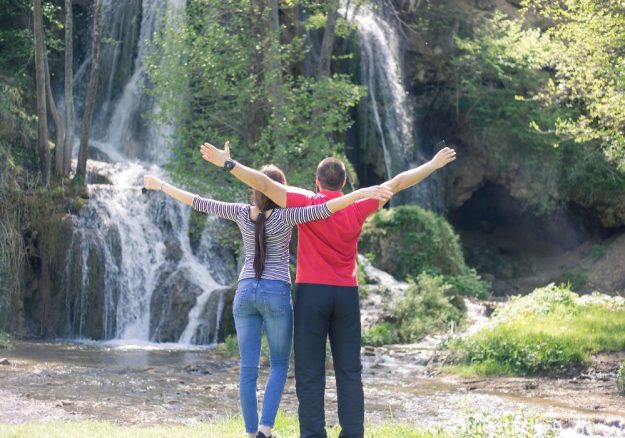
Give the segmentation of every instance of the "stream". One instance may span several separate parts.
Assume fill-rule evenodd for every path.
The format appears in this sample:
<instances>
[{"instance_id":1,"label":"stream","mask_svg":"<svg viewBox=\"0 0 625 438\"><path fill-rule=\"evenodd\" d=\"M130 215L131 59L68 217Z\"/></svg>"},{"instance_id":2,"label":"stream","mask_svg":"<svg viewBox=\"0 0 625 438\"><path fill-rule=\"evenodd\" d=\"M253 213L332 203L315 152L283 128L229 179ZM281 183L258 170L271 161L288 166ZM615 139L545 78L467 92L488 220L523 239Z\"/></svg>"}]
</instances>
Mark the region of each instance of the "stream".
<instances>
[{"instance_id":1,"label":"stream","mask_svg":"<svg viewBox=\"0 0 625 438\"><path fill-rule=\"evenodd\" d=\"M189 424L198 421L208 421L238 413L238 358L220 348L171 344L100 342L58 342L16 341L13 349L4 353L10 364L0 366L0 422L17 423L63 419L94 419L126 424L178 423ZM432 375L432 361L436 359L437 337L432 337L418 344L362 349L367 422L400 419L426 428L440 426L447 428L462 427L469 417L495 418L508 415L518 421L537 416L544 418L547 425L557 430L557 436L625 436L625 399L618 395L608 371L609 363L617 363L618 358L597 359L597 366L586 375L567 379L535 378L508 378L466 379L450 375ZM326 413L329 424L336 424L336 396L333 372L329 366L326 393ZM293 373L291 368L281 407L287 413L296 414L297 405ZM267 367L261 367L260 389L267 377Z\"/></svg>"}]
</instances>

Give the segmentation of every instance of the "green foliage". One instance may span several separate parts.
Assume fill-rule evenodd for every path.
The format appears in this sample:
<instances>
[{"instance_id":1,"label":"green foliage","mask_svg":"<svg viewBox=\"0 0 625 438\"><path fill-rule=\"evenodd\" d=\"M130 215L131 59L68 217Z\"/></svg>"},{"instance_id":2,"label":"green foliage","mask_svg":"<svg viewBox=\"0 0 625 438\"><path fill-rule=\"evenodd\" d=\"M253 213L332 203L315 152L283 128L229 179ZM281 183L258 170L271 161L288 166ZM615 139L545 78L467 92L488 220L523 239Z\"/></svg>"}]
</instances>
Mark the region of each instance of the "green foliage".
<instances>
[{"instance_id":1,"label":"green foliage","mask_svg":"<svg viewBox=\"0 0 625 438\"><path fill-rule=\"evenodd\" d=\"M538 289L526 296L514 298L510 304L496 312L492 324L471 337L459 340L454 347L464 354L464 363L469 365L474 372L482 374L505 374L528 375L566 372L586 364L589 354L604 351L617 351L625 349L625 300L596 294L581 297L564 287L552 285Z\"/></svg>"},{"instance_id":2,"label":"green foliage","mask_svg":"<svg viewBox=\"0 0 625 438\"><path fill-rule=\"evenodd\" d=\"M545 35L548 40L548 56L546 64L554 71L551 79L539 95L539 99L549 105L576 107L577 113L572 117L560 118L555 125L558 136L572 138L578 143L598 143L610 157L621 163L621 170L625 170L625 133L622 128L625 121L625 97L623 93L623 67L625 63L623 29L625 25L625 11L620 3L595 0L563 0L557 3L544 0L525 0L525 7L528 14L539 15L549 23Z\"/></svg>"},{"instance_id":3,"label":"green foliage","mask_svg":"<svg viewBox=\"0 0 625 438\"><path fill-rule=\"evenodd\" d=\"M390 320L375 326L363 334L363 345L380 345L415 341L430 333L448 330L451 323L458 325L464 320L465 309L454 305L454 295L450 293L451 286L447 284L442 276L433 276L426 273L421 273L415 282L411 282L403 297L393 304L390 310Z\"/></svg>"},{"instance_id":4,"label":"green foliage","mask_svg":"<svg viewBox=\"0 0 625 438\"><path fill-rule=\"evenodd\" d=\"M6 350L11 348L12 346L11 338L8 334L1 332L0 333L0 350Z\"/></svg>"},{"instance_id":5,"label":"green foliage","mask_svg":"<svg viewBox=\"0 0 625 438\"><path fill-rule=\"evenodd\" d=\"M546 419L536 416L527 416L521 421L513 415L497 415L490 412L474 410L469 410L464 417L464 424L457 429L455 437L478 437L482 438L491 437L512 438L516 437L555 438L556 434L556 430L552 427Z\"/></svg>"},{"instance_id":6,"label":"green foliage","mask_svg":"<svg viewBox=\"0 0 625 438\"><path fill-rule=\"evenodd\" d=\"M558 140L555 134L538 132L530 126L551 126L557 121L558 112L546 111L530 97L548 78L547 73L541 70L546 57L544 38L538 29L524 28L522 21L512 20L500 13L496 13L475 31L475 35L463 38L456 36L455 41L459 53L451 59L451 68L456 81L455 111L460 123L469 123L483 145L493 166L500 169L503 174L513 173L517 184L530 189L521 194L524 201L542 211L548 211L555 207L558 196L557 177L559 170L558 153L550 146Z\"/></svg>"},{"instance_id":7,"label":"green foliage","mask_svg":"<svg viewBox=\"0 0 625 438\"><path fill-rule=\"evenodd\" d=\"M482 297L488 295L489 285L478 277L476 272L466 266L458 237L448 222L441 216L415 205L397 207L380 211L373 215L364 225L359 245L360 251L369 254L372 262L378 267L399 278L417 277L423 272L445 275L447 283L457 294Z\"/></svg>"},{"instance_id":8,"label":"green foliage","mask_svg":"<svg viewBox=\"0 0 625 438\"><path fill-rule=\"evenodd\" d=\"M28 25L30 16L32 15L31 6L32 2L27 0L0 0L0 10L2 10L2 15L0 15L0 81L5 75L21 82L25 82L30 73L28 68L32 60L33 44L32 31Z\"/></svg>"},{"instance_id":9,"label":"green foliage","mask_svg":"<svg viewBox=\"0 0 625 438\"><path fill-rule=\"evenodd\" d=\"M370 329L363 333L362 338L362 345L379 346L386 345L400 342L397 325L390 322L383 322L370 328Z\"/></svg>"},{"instance_id":10,"label":"green foliage","mask_svg":"<svg viewBox=\"0 0 625 438\"><path fill-rule=\"evenodd\" d=\"M189 236L189 240L192 248L195 248L199 245L203 231L206 225L207 216L192 210L189 220L188 232Z\"/></svg>"},{"instance_id":11,"label":"green foliage","mask_svg":"<svg viewBox=\"0 0 625 438\"><path fill-rule=\"evenodd\" d=\"M625 395L625 360L621 365L618 371L616 378L616 384L617 388L622 395Z\"/></svg>"},{"instance_id":12,"label":"green foliage","mask_svg":"<svg viewBox=\"0 0 625 438\"><path fill-rule=\"evenodd\" d=\"M417 277L422 271L430 271L450 275L458 275L466 269L458 236L454 232L450 225L443 217L415 205L410 205L381 210L373 215L364 225L359 247L361 252L373 255L372 262L378 267L402 279L412 276Z\"/></svg>"},{"instance_id":13,"label":"green foliage","mask_svg":"<svg viewBox=\"0 0 625 438\"><path fill-rule=\"evenodd\" d=\"M234 356L239 354L238 344L238 340L235 334L231 334L233 335L228 335L225 339L223 343L219 343L216 348L218 352L220 352L230 356Z\"/></svg>"},{"instance_id":14,"label":"green foliage","mask_svg":"<svg viewBox=\"0 0 625 438\"><path fill-rule=\"evenodd\" d=\"M476 270L472 268L466 268L461 274L454 276L450 275L444 276L446 283L450 286L450 290L459 295L465 296L476 297L482 299L484 299L488 297L490 293L490 289L491 285L477 274Z\"/></svg>"},{"instance_id":15,"label":"green foliage","mask_svg":"<svg viewBox=\"0 0 625 438\"><path fill-rule=\"evenodd\" d=\"M450 61L454 83L445 99L439 99L441 106L456 113L458 125L467 125L486 151L488 160L505 175L514 175L515 185L525 187L516 196L543 213L569 201L588 207L598 206L622 196L625 185L623 134L622 89L622 49L625 45L620 31L625 23L625 13L617 7L599 1L569 0L556 4L542 0L525 1L527 12L515 20L498 12L482 22L474 32L454 37L458 53ZM536 26L536 16L542 16L544 32Z\"/></svg>"},{"instance_id":16,"label":"green foliage","mask_svg":"<svg viewBox=\"0 0 625 438\"><path fill-rule=\"evenodd\" d=\"M417 282L408 289L404 298L397 303L395 315L399 324L399 331L400 339L407 341L419 339L424 334L447 329L452 321L459 323L464 317L462 310L454 306L449 295L450 287L441 276L433 276L423 273L417 278Z\"/></svg>"},{"instance_id":17,"label":"green foliage","mask_svg":"<svg viewBox=\"0 0 625 438\"><path fill-rule=\"evenodd\" d=\"M356 105L365 91L345 75L319 78L303 77L299 73L305 52L302 39L294 29L289 11L296 5L283 5L282 27L278 36L268 31L269 7L257 12L245 1L194 0L188 2L184 16L171 19L155 42L156 50L146 63L150 78L154 85L153 92L163 104L158 117L177 128L173 139L178 146L168 167L178 179L195 186L202 183L196 176L202 173L204 187L218 186L223 189L213 195L242 199L245 192L226 175L201 160L197 146L207 140L219 146L228 138L234 158L255 167L271 162L282 168L288 176L290 184L313 188L312 166L328 155L343 155L344 145L336 139L350 126L349 109ZM323 4L300 2L302 8L314 12L307 20L316 20L325 8Z\"/></svg>"},{"instance_id":18,"label":"green foliage","mask_svg":"<svg viewBox=\"0 0 625 438\"><path fill-rule=\"evenodd\" d=\"M564 270L554 281L559 284L565 284L571 289L577 291L583 290L588 284L589 278L589 274L588 269L582 266L577 266L572 268Z\"/></svg>"}]
</instances>

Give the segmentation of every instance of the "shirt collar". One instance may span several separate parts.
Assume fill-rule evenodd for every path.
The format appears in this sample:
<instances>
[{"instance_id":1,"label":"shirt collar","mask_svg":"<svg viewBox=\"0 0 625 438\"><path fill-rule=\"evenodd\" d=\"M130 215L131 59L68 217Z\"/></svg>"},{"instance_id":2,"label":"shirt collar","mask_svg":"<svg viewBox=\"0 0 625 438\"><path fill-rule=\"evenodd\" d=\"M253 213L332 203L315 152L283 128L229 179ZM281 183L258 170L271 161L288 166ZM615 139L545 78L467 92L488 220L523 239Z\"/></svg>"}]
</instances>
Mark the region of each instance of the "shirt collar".
<instances>
[{"instance_id":1,"label":"shirt collar","mask_svg":"<svg viewBox=\"0 0 625 438\"><path fill-rule=\"evenodd\" d=\"M342 191L323 190L323 189L319 191L319 194L323 195L328 198L331 199L337 198L343 195Z\"/></svg>"}]
</instances>

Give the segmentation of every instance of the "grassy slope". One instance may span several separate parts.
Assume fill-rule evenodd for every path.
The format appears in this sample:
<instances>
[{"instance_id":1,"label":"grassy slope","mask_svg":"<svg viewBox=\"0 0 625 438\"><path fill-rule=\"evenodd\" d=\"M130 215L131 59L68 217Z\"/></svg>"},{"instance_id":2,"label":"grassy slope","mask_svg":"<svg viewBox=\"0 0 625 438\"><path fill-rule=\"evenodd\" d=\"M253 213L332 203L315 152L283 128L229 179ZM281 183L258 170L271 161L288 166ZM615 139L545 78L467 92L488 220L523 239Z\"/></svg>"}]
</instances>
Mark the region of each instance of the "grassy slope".
<instances>
[{"instance_id":1,"label":"grassy slope","mask_svg":"<svg viewBox=\"0 0 625 438\"><path fill-rule=\"evenodd\" d=\"M464 375L512 375L557 374L586 365L592 353L625 351L625 305L617 300L603 296L589 297L579 297L565 288L551 285L515 301L495 317L494 325L485 329L468 339L459 342L456 347L464 355L465 363L451 370Z\"/></svg>"}]
</instances>

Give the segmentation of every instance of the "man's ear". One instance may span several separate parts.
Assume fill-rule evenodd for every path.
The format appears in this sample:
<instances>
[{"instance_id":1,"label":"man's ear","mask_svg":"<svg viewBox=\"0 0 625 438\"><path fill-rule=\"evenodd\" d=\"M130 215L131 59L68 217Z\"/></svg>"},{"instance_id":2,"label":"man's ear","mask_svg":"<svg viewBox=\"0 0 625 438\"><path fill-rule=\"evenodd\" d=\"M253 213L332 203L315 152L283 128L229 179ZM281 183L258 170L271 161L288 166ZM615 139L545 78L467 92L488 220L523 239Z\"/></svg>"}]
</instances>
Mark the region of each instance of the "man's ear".
<instances>
[{"instance_id":1,"label":"man's ear","mask_svg":"<svg viewBox=\"0 0 625 438\"><path fill-rule=\"evenodd\" d=\"M347 179L345 178L344 178L341 188L344 188L346 184Z\"/></svg>"},{"instance_id":2,"label":"man's ear","mask_svg":"<svg viewBox=\"0 0 625 438\"><path fill-rule=\"evenodd\" d=\"M321 190L320 181L318 177L316 177L315 183L318 193Z\"/></svg>"}]
</instances>

